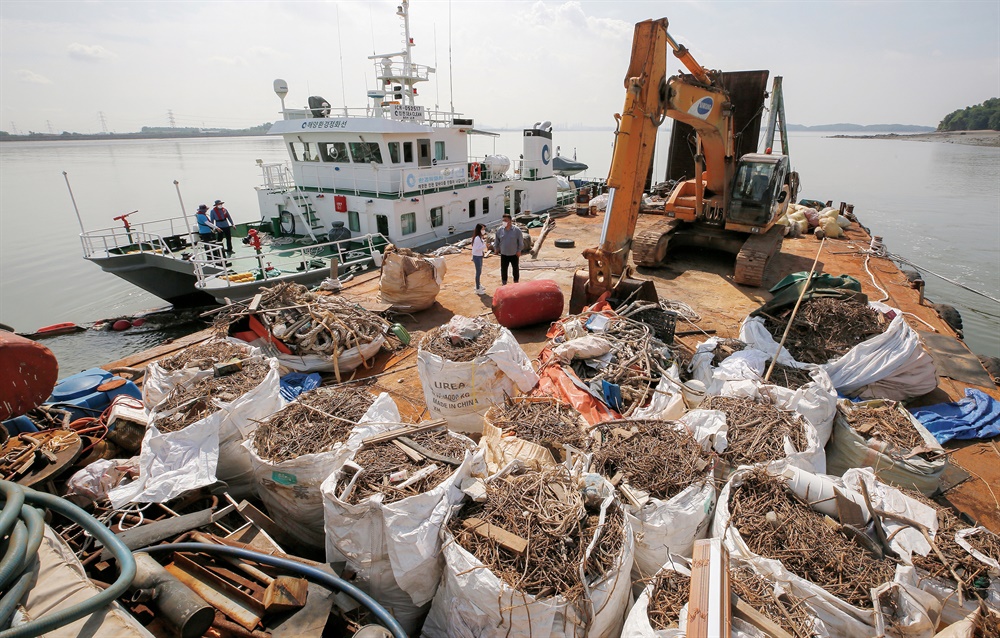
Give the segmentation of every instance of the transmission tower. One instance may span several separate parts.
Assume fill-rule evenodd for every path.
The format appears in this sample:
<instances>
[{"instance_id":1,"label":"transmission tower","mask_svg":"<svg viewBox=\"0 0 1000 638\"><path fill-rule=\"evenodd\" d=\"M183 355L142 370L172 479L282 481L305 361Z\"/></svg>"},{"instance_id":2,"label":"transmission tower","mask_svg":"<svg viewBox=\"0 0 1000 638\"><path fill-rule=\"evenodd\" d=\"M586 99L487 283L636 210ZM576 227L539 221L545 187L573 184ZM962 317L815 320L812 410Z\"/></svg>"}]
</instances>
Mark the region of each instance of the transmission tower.
<instances>
[{"instance_id":1,"label":"transmission tower","mask_svg":"<svg viewBox=\"0 0 1000 638\"><path fill-rule=\"evenodd\" d=\"M105 114L102 111L98 113L101 124L103 133L108 133L108 131Z\"/></svg>"},{"instance_id":2,"label":"transmission tower","mask_svg":"<svg viewBox=\"0 0 1000 638\"><path fill-rule=\"evenodd\" d=\"M49 134L54 134L51 124L49 120L46 120L46 124Z\"/></svg>"},{"instance_id":3,"label":"transmission tower","mask_svg":"<svg viewBox=\"0 0 1000 638\"><path fill-rule=\"evenodd\" d=\"M11 133L14 135L19 135L16 125L14 121L11 121Z\"/></svg>"},{"instance_id":4,"label":"transmission tower","mask_svg":"<svg viewBox=\"0 0 1000 638\"><path fill-rule=\"evenodd\" d=\"M168 110L168 118L170 125L171 128L176 128L176 124L174 116L172 112L172 110Z\"/></svg>"}]
</instances>

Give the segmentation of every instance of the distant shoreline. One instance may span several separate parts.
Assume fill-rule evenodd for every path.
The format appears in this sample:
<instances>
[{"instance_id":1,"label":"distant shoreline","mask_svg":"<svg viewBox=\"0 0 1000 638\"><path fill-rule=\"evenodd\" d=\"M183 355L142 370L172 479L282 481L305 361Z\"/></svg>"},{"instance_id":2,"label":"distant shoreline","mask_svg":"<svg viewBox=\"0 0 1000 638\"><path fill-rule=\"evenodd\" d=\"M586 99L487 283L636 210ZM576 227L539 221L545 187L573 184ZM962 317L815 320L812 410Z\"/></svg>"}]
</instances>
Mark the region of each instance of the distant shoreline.
<instances>
[{"instance_id":1,"label":"distant shoreline","mask_svg":"<svg viewBox=\"0 0 1000 638\"><path fill-rule=\"evenodd\" d=\"M116 134L112 133L90 134L58 134L10 135L0 136L0 142L37 142L54 141L127 140L211 138L220 138L258 136L264 136L267 132L253 132L241 131L239 132L200 133L182 133L176 134L154 133L128 133Z\"/></svg>"},{"instance_id":2,"label":"distant shoreline","mask_svg":"<svg viewBox=\"0 0 1000 638\"><path fill-rule=\"evenodd\" d=\"M834 135L829 137L844 139L888 139L927 142L939 142L965 145L991 147L1000 147L1000 131L984 130L976 131L952 131L909 134L900 134L894 133L870 135Z\"/></svg>"}]
</instances>

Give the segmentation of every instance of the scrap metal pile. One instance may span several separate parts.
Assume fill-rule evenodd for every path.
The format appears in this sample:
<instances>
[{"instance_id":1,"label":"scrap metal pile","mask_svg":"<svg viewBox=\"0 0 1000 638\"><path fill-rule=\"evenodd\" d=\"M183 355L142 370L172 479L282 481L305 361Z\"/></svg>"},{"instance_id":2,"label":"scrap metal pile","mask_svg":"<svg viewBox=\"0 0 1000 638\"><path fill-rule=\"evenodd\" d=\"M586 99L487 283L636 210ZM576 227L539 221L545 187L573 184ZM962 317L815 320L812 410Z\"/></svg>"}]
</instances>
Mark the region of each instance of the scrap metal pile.
<instances>
[{"instance_id":1,"label":"scrap metal pile","mask_svg":"<svg viewBox=\"0 0 1000 638\"><path fill-rule=\"evenodd\" d=\"M436 429L401 436L363 447L351 460L361 468L357 476L352 490L345 500L350 503L357 504L379 493L383 495L382 504L388 504L431 490L449 477L462 462L466 452L474 447L473 442L465 437L454 435L443 429Z\"/></svg>"},{"instance_id":2,"label":"scrap metal pile","mask_svg":"<svg viewBox=\"0 0 1000 638\"><path fill-rule=\"evenodd\" d=\"M708 479L706 471L711 462L711 456L678 424L666 421L645 420L603 422L596 429L599 435L591 469L609 478L613 484L640 490L655 498L668 500L694 483L702 483Z\"/></svg>"},{"instance_id":3,"label":"scrap metal pile","mask_svg":"<svg viewBox=\"0 0 1000 638\"><path fill-rule=\"evenodd\" d=\"M796 451L804 451L807 445L805 431L800 417L771 405L745 397L710 396L700 405L701 409L720 410L726 413L726 421L728 425L727 448L720 456L733 467L744 464L763 463L785 457L784 438L788 437Z\"/></svg>"},{"instance_id":4,"label":"scrap metal pile","mask_svg":"<svg viewBox=\"0 0 1000 638\"><path fill-rule=\"evenodd\" d=\"M856 345L885 331L889 323L882 314L859 301L819 297L815 297L802 302L784 345L796 360L805 363L824 364L843 355ZM792 311L791 306L775 316L764 315L766 328L777 342L781 339Z\"/></svg>"},{"instance_id":5,"label":"scrap metal pile","mask_svg":"<svg viewBox=\"0 0 1000 638\"><path fill-rule=\"evenodd\" d=\"M752 470L731 493L729 507L732 514L730 525L737 530L751 552L768 559L780 560L786 569L824 589L848 604L864 609L873 608L871 589L893 580L896 564L892 559L878 555L841 529L834 529L824 522L824 516L796 498L781 479L775 477L759 467Z\"/></svg>"},{"instance_id":6,"label":"scrap metal pile","mask_svg":"<svg viewBox=\"0 0 1000 638\"><path fill-rule=\"evenodd\" d=\"M259 385L265 378L271 368L267 360L257 359L244 362L238 371L223 376L205 378L190 386L180 385L173 389L156 408L156 428L162 432L175 432L195 423L214 413L220 409L217 402L231 403Z\"/></svg>"},{"instance_id":7,"label":"scrap metal pile","mask_svg":"<svg viewBox=\"0 0 1000 638\"><path fill-rule=\"evenodd\" d=\"M461 546L472 554L510 587L538 598L560 595L576 604L583 604L584 588L581 572L591 583L610 570L621 553L624 542L624 513L616 506L608 509L604 526L599 526L599 513L586 507L580 491L563 467L498 476L487 482L485 502L469 502L449 521L448 528ZM524 541L523 546L516 550L498 540L498 536L489 532L488 528L497 528ZM581 571L586 551L596 533L600 535L592 553Z\"/></svg>"},{"instance_id":8,"label":"scrap metal pile","mask_svg":"<svg viewBox=\"0 0 1000 638\"><path fill-rule=\"evenodd\" d=\"M374 402L375 397L365 389L351 388L318 388L299 396L296 402L287 406L259 426L254 433L252 441L257 454L262 459L276 463L308 454L313 454L331 450L338 443L343 443L354 426Z\"/></svg>"},{"instance_id":9,"label":"scrap metal pile","mask_svg":"<svg viewBox=\"0 0 1000 638\"><path fill-rule=\"evenodd\" d=\"M261 298L255 309L255 315L274 337L284 343L294 354L301 355L311 354L328 356L339 355L345 351L375 342L383 337L390 325L385 319L337 295L322 295L311 292L304 286L293 283L281 283L262 290ZM248 309L238 305L232 305L223 310L216 321L229 325L249 313Z\"/></svg>"}]
</instances>

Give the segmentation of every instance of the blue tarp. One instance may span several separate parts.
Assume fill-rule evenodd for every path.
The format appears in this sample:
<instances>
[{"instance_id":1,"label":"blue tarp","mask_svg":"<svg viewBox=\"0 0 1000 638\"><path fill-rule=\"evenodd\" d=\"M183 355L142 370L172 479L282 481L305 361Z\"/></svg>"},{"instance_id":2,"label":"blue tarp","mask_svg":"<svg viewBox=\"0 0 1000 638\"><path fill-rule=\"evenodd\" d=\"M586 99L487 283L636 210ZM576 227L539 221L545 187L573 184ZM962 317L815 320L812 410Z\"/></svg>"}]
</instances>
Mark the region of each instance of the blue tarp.
<instances>
[{"instance_id":1,"label":"blue tarp","mask_svg":"<svg viewBox=\"0 0 1000 638\"><path fill-rule=\"evenodd\" d=\"M953 439L966 439L989 438L1000 434L1000 402L979 390L967 388L965 398L957 402L940 404L910 410L913 414L935 437L939 443L943 444Z\"/></svg>"},{"instance_id":2,"label":"blue tarp","mask_svg":"<svg viewBox=\"0 0 1000 638\"><path fill-rule=\"evenodd\" d=\"M294 401L301 393L315 388L319 386L321 382L321 376L317 373L304 374L296 372L292 372L280 378L280 394L288 402Z\"/></svg>"}]
</instances>

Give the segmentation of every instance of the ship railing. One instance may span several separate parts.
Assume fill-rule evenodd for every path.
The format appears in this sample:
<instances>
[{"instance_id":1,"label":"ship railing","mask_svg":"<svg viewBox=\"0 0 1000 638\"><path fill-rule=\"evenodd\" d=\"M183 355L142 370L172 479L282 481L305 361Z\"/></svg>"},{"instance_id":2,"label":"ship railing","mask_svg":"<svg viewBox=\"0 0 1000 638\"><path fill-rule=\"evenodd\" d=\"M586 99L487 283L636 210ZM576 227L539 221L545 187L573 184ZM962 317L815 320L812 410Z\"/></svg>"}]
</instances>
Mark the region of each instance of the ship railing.
<instances>
[{"instance_id":1,"label":"ship railing","mask_svg":"<svg viewBox=\"0 0 1000 638\"><path fill-rule=\"evenodd\" d=\"M295 181L291 170L286 163L265 163L261 162L259 165L262 170L263 178L263 188L272 192L279 192L295 189Z\"/></svg>"},{"instance_id":2,"label":"ship railing","mask_svg":"<svg viewBox=\"0 0 1000 638\"><path fill-rule=\"evenodd\" d=\"M115 254L146 253L163 254L169 256L194 244L198 238L191 228L191 219L184 216L172 218L132 224L129 229L119 226L86 231L80 234L81 242L85 258L110 256Z\"/></svg>"},{"instance_id":3,"label":"ship railing","mask_svg":"<svg viewBox=\"0 0 1000 638\"><path fill-rule=\"evenodd\" d=\"M359 268L379 259L389 241L383 234L376 233L304 246L291 246L273 245L259 254L228 256L222 245L205 242L199 244L190 260L194 268L198 288L214 290L233 287L252 282L265 283L269 280L290 275L299 275L324 271L330 274L332 259L336 258L340 272Z\"/></svg>"},{"instance_id":4,"label":"ship railing","mask_svg":"<svg viewBox=\"0 0 1000 638\"><path fill-rule=\"evenodd\" d=\"M391 115L396 102L388 101L378 105L373 105L366 107L349 107L331 108L324 119L358 118L368 118L375 117L387 119L393 119ZM414 119L408 118L398 118L402 121L409 121L434 126L455 126L454 121L462 118L462 113L451 111L433 110L424 108L423 117ZM281 112L284 120L317 119L316 109L302 108L304 109L285 109ZM461 125L470 128L472 127L467 125Z\"/></svg>"}]
</instances>

